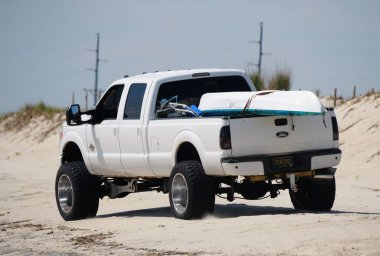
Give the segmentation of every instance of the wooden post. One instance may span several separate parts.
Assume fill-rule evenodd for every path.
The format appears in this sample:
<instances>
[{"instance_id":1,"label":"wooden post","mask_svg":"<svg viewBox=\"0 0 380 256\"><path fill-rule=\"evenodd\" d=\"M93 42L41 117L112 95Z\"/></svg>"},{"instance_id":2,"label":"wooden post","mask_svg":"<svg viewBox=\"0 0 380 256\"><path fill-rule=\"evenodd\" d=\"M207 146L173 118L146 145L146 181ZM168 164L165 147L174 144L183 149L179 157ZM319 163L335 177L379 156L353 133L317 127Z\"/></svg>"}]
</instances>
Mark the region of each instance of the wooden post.
<instances>
[{"instance_id":1,"label":"wooden post","mask_svg":"<svg viewBox=\"0 0 380 256\"><path fill-rule=\"evenodd\" d=\"M352 100L353 99L356 97L356 85L354 85L353 94Z\"/></svg>"},{"instance_id":2,"label":"wooden post","mask_svg":"<svg viewBox=\"0 0 380 256\"><path fill-rule=\"evenodd\" d=\"M337 88L335 88L334 91L334 109L336 106L337 92Z\"/></svg>"}]
</instances>

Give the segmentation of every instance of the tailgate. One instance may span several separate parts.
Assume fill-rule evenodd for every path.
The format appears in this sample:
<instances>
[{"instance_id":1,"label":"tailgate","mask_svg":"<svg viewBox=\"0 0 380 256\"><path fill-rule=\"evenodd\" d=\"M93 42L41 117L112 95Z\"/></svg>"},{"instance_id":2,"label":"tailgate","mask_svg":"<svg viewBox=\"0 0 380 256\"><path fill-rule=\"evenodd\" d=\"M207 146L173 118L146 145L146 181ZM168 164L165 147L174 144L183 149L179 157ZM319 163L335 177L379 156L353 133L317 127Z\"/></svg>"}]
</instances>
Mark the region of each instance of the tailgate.
<instances>
[{"instance_id":1,"label":"tailgate","mask_svg":"<svg viewBox=\"0 0 380 256\"><path fill-rule=\"evenodd\" d=\"M325 149L334 148L331 117L327 113L324 119L323 115L311 116L262 116L239 118L230 118L230 126L232 150L232 157L250 156L257 155L261 155L284 154L292 152Z\"/></svg>"}]
</instances>

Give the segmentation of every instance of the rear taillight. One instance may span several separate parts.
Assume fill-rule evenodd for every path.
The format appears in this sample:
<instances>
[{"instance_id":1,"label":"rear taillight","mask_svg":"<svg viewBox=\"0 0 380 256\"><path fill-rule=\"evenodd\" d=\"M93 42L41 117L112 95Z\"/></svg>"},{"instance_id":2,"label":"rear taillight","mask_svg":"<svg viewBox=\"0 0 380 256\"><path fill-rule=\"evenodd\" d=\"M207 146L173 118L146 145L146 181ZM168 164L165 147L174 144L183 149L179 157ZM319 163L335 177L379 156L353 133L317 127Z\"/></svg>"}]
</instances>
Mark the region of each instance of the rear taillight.
<instances>
[{"instance_id":1,"label":"rear taillight","mask_svg":"<svg viewBox=\"0 0 380 256\"><path fill-rule=\"evenodd\" d=\"M228 150L226 149L231 149L231 141L230 126L225 126L221 128L220 133L220 145L221 149Z\"/></svg>"},{"instance_id":2,"label":"rear taillight","mask_svg":"<svg viewBox=\"0 0 380 256\"><path fill-rule=\"evenodd\" d=\"M332 123L333 135L333 140L339 140L339 134L337 120L335 116L334 116L332 117L331 118Z\"/></svg>"}]
</instances>

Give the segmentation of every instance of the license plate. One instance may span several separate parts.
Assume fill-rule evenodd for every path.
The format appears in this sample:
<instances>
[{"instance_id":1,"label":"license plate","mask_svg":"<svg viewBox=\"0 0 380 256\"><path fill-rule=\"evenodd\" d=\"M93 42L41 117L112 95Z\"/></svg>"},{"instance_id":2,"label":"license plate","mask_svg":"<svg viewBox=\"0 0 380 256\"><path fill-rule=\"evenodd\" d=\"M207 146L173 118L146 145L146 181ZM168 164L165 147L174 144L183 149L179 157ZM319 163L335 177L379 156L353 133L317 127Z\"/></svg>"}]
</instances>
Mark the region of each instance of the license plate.
<instances>
[{"instance_id":1,"label":"license plate","mask_svg":"<svg viewBox=\"0 0 380 256\"><path fill-rule=\"evenodd\" d=\"M274 169L282 169L284 168L293 167L293 160L292 156L281 156L277 157L273 157L272 160L272 164Z\"/></svg>"}]
</instances>

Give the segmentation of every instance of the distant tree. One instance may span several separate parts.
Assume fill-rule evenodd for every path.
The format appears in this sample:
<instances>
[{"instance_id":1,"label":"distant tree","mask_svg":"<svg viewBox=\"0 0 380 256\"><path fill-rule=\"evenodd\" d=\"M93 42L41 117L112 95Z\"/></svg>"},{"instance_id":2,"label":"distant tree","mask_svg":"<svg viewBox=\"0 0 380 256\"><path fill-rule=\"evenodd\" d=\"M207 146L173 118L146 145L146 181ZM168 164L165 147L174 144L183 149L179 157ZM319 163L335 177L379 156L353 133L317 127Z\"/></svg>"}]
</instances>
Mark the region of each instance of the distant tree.
<instances>
[{"instance_id":1,"label":"distant tree","mask_svg":"<svg viewBox=\"0 0 380 256\"><path fill-rule=\"evenodd\" d=\"M256 72L257 73L253 73L250 77L257 91L265 90L265 84L263 79L260 75L260 74Z\"/></svg>"}]
</instances>

